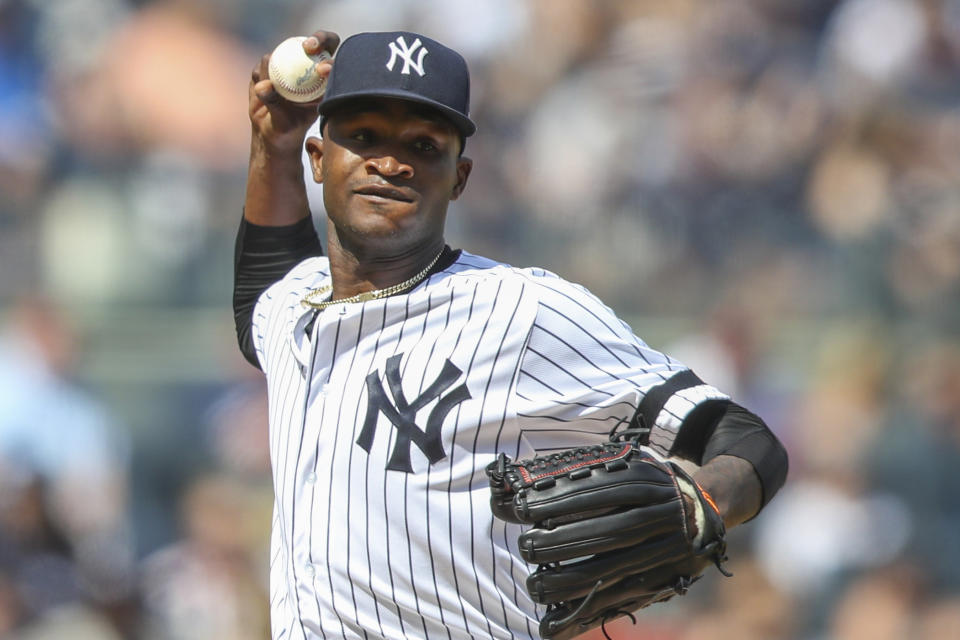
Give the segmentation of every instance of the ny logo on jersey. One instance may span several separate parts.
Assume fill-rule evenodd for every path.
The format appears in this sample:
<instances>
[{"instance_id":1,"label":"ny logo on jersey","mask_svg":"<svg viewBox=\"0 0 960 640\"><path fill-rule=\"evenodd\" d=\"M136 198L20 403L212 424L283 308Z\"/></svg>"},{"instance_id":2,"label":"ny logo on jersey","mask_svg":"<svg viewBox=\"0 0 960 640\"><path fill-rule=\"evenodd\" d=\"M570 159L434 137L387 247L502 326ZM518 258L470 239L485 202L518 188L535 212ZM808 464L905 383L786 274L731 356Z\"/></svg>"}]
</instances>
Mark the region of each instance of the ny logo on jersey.
<instances>
[{"instance_id":1,"label":"ny logo on jersey","mask_svg":"<svg viewBox=\"0 0 960 640\"><path fill-rule=\"evenodd\" d=\"M370 454L379 414L383 414L397 430L396 440L386 469L411 473L413 469L410 460L411 444L415 444L432 464L446 457L441 440L441 427L448 413L462 402L472 397L465 383L443 395L460 377L462 373L450 360L446 361L436 380L411 402L406 399L401 386L400 365L402 353L387 359L385 376L393 402L389 399L376 371L367 375L368 406L364 424L356 443ZM428 415L425 430L419 428L416 422L416 415L434 400L438 401Z\"/></svg>"},{"instance_id":2,"label":"ny logo on jersey","mask_svg":"<svg viewBox=\"0 0 960 640\"><path fill-rule=\"evenodd\" d=\"M404 75L409 75L411 68L422 77L426 74L423 68L424 57L427 55L428 51L422 44L419 37L408 47L403 36L398 36L396 41L388 43L391 54L389 61L386 64L387 69L392 72L399 56L403 61L403 66L400 73ZM419 47L418 59L414 63L413 56Z\"/></svg>"}]
</instances>

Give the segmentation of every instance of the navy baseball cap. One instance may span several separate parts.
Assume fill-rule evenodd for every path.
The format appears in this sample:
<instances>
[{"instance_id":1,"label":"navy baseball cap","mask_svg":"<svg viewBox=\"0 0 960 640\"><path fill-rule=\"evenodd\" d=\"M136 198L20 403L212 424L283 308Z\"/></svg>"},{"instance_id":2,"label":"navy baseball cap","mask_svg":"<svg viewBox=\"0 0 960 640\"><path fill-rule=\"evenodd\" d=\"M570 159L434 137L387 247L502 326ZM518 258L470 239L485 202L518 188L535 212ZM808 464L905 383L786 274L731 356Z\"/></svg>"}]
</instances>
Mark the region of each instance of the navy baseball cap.
<instances>
[{"instance_id":1,"label":"navy baseball cap","mask_svg":"<svg viewBox=\"0 0 960 640\"><path fill-rule=\"evenodd\" d=\"M319 106L321 132L327 116L340 105L357 98L378 97L408 100L434 108L448 118L464 138L476 131L476 125L469 117L470 80L466 61L459 53L423 35L402 31L391 32L361 33L348 37L337 49L323 100Z\"/></svg>"}]
</instances>

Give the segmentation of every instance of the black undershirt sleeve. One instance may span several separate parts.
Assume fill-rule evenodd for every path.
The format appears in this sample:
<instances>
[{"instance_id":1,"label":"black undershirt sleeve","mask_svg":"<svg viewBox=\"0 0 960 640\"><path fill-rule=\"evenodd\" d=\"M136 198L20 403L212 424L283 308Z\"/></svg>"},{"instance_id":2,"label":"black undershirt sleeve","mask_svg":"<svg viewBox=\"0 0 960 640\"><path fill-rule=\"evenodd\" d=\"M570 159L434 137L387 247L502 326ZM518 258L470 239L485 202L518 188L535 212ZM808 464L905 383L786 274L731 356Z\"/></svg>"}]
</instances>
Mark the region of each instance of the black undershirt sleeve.
<instances>
[{"instance_id":1,"label":"black undershirt sleeve","mask_svg":"<svg viewBox=\"0 0 960 640\"><path fill-rule=\"evenodd\" d=\"M760 417L732 401L716 399L700 403L685 417L669 450L670 455L689 460L701 466L720 455L731 455L748 461L753 467L762 485L762 506L766 505L784 484L788 469L788 458L785 448ZM649 390L639 405L631 425L645 433L649 443L651 427L669 399L680 391L703 384L702 380L689 370L684 370Z\"/></svg>"},{"instance_id":2,"label":"black undershirt sleeve","mask_svg":"<svg viewBox=\"0 0 960 640\"><path fill-rule=\"evenodd\" d=\"M670 450L671 454L703 465L719 455L733 455L751 463L761 483L763 494L761 508L767 504L784 484L788 469L788 457L785 449L778 439L759 416L734 402L723 400L711 400L701 404L686 417Z\"/></svg>"},{"instance_id":3,"label":"black undershirt sleeve","mask_svg":"<svg viewBox=\"0 0 960 640\"><path fill-rule=\"evenodd\" d=\"M306 258L322 255L323 251L311 218L307 217L295 224L284 226L260 226L242 219L238 232L235 253L233 304L238 341L241 352L250 363L260 368L252 338L252 313L257 300L266 289L284 277L293 267Z\"/></svg>"}]
</instances>

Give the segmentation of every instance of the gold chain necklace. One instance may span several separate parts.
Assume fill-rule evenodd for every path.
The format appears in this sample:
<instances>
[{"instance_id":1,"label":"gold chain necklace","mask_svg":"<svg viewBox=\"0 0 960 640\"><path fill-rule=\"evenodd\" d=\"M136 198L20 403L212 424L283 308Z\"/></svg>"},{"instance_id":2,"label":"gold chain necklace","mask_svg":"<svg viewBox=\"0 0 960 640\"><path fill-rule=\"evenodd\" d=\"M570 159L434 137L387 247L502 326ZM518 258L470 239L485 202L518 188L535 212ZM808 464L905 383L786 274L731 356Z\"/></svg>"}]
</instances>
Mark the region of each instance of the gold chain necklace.
<instances>
[{"instance_id":1,"label":"gold chain necklace","mask_svg":"<svg viewBox=\"0 0 960 640\"><path fill-rule=\"evenodd\" d=\"M315 300L331 291L333 287L329 285L315 289L307 293L301 301L301 305L319 310L335 305L369 301L390 296L405 290L414 286L424 279L443 254L443 249L438 255L420 272L407 280L395 285L382 289L365 292L346 298L337 300L325 300L317 302Z\"/></svg>"}]
</instances>

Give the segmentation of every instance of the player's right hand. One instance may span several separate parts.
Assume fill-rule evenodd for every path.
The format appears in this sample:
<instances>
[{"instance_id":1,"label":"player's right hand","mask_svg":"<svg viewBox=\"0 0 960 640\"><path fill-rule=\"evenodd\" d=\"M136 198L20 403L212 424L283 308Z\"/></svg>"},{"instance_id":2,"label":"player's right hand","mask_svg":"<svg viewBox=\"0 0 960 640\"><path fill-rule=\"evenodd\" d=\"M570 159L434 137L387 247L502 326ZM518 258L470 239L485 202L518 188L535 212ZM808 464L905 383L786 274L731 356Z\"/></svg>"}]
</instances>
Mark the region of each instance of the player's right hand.
<instances>
[{"instance_id":1,"label":"player's right hand","mask_svg":"<svg viewBox=\"0 0 960 640\"><path fill-rule=\"evenodd\" d=\"M276 91L268 75L270 54L266 53L253 69L249 89L249 116L251 121L254 144L275 153L282 152L296 153L298 161L306 132L318 117L317 106L322 99L305 103L295 103L282 98ZM316 54L324 49L333 56L341 40L337 33L326 31L316 31L303 42L304 50L309 54ZM328 77L332 67L332 61L328 60L317 63L317 72L324 78Z\"/></svg>"}]
</instances>

